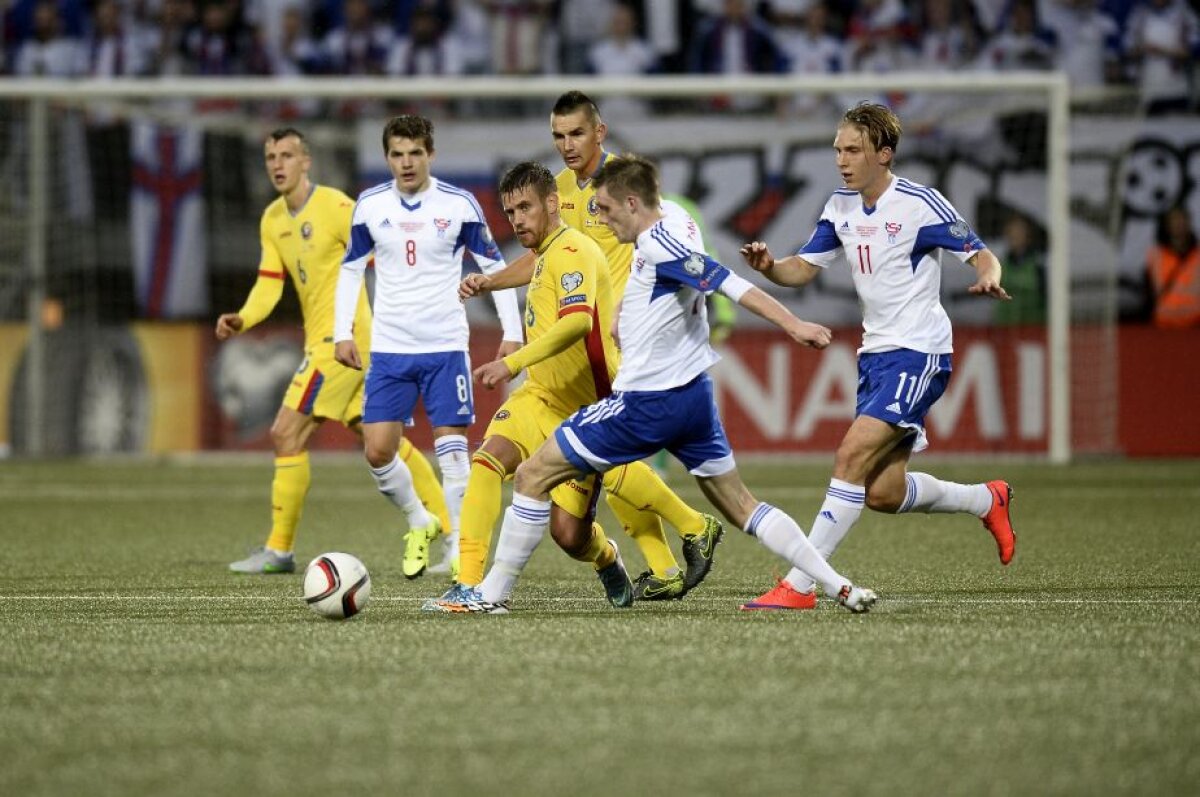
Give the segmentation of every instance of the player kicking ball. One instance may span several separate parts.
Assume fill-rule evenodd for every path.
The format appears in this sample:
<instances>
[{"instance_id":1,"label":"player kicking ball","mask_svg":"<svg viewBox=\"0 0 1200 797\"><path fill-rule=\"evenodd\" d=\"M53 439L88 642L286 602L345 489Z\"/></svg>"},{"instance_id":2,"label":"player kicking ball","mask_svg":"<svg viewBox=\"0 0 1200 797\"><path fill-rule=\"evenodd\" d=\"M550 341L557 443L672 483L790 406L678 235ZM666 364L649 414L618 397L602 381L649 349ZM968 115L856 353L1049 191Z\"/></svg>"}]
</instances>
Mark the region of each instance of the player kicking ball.
<instances>
[{"instance_id":1,"label":"player kicking ball","mask_svg":"<svg viewBox=\"0 0 1200 797\"><path fill-rule=\"evenodd\" d=\"M882 512L968 513L979 517L996 542L1001 563L1007 565L1014 555L1016 539L1010 516L1012 489L1003 479L968 485L944 481L925 473L907 471L910 455L927 448L923 419L947 386L951 372L952 324L940 303L941 251L977 270L977 280L969 292L1002 300L1011 298L1001 286L1001 264L946 199L933 189L896 176L891 170L901 134L901 122L891 110L879 104L862 103L844 113L834 143L837 167L845 185L828 200L812 237L795 255L776 261L763 242L748 243L741 252L749 265L780 285L803 286L844 257L849 264L864 316L862 345L858 351L859 374L856 417L838 449L825 500L812 526L810 540L823 557L829 558L859 518L864 506ZM775 588L741 607L745 609L810 609L816 606L815 579L795 568Z\"/></svg>"},{"instance_id":2,"label":"player kicking ball","mask_svg":"<svg viewBox=\"0 0 1200 797\"><path fill-rule=\"evenodd\" d=\"M615 337L623 353L611 396L576 412L516 471L512 506L506 511L492 568L479 587L479 600L471 611L503 614L520 574L547 530L551 515L550 491L564 482L641 459L665 448L689 469L710 501L731 521L813 579L850 611L865 612L877 601L874 592L856 586L832 569L809 542L798 525L779 509L755 499L740 478L714 401L712 383L705 371L719 359L710 346L704 297L716 290L782 328L797 343L823 349L832 340L829 329L797 319L780 304L703 253L695 221L662 213L657 169L644 158L629 156L608 161L594 179L599 216L623 242L636 242L632 273L620 308Z\"/></svg>"}]
</instances>

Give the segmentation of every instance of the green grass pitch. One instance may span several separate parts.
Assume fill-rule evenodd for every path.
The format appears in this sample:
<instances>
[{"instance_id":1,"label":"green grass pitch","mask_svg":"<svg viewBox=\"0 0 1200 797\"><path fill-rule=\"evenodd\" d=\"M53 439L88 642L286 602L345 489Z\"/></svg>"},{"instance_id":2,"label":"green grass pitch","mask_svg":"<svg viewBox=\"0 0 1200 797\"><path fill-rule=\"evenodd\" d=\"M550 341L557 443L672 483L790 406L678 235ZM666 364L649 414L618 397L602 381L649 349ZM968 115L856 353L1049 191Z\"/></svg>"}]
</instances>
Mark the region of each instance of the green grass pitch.
<instances>
[{"instance_id":1,"label":"green grass pitch","mask_svg":"<svg viewBox=\"0 0 1200 797\"><path fill-rule=\"evenodd\" d=\"M967 482L1004 475L1014 483L1018 552L1010 568L999 567L991 537L969 516L865 516L833 564L881 596L875 612L857 617L826 602L814 613L739 613L737 604L769 587L782 565L741 532L729 531L707 583L681 602L610 609L593 574L545 541L530 564L509 617L437 616L418 612L419 601L445 588L431 577L407 583L400 574L401 522L356 459L314 455L313 484L298 541L299 564L326 550L352 551L372 570L374 593L363 615L341 624L317 618L299 600L300 576L238 577L225 564L265 538L270 458L165 462L0 463L0 795L318 795L339 794L580 795L862 795L1196 794L1200 780L1200 462L1087 463L1065 468L1007 462L925 464L935 474ZM821 502L829 465L774 460L742 467L751 489L808 524ZM694 485L676 469L671 480L694 505L704 506ZM616 532L634 576L641 561L633 544Z\"/></svg>"}]
</instances>

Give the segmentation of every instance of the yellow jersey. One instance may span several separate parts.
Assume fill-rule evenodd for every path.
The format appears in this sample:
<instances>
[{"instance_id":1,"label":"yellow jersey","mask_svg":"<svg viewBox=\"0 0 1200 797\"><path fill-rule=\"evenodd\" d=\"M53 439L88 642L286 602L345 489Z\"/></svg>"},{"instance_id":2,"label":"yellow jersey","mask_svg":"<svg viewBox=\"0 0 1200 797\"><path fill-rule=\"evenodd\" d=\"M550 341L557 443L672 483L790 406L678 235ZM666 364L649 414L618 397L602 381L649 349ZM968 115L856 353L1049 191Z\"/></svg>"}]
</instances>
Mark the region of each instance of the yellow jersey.
<instances>
[{"instance_id":1,"label":"yellow jersey","mask_svg":"<svg viewBox=\"0 0 1200 797\"><path fill-rule=\"evenodd\" d=\"M536 393L551 406L567 414L609 395L619 362L619 354L610 333L615 304L604 253L596 243L578 230L562 225L538 247L534 272L526 294L525 322L528 346L546 333L560 317L585 311L593 317L589 334L560 353L528 367L526 388Z\"/></svg>"},{"instance_id":2,"label":"yellow jersey","mask_svg":"<svg viewBox=\"0 0 1200 797\"><path fill-rule=\"evenodd\" d=\"M349 237L354 201L334 188L316 185L302 208L294 214L289 210L284 197L280 196L265 209L260 222L261 258L256 282L241 310L245 330L259 323L269 315L282 295L285 272L290 276L298 295L304 321L306 350L322 343L332 343L336 286ZM355 336L362 350L370 330L370 308L364 288L360 297L355 320Z\"/></svg>"},{"instance_id":3,"label":"yellow jersey","mask_svg":"<svg viewBox=\"0 0 1200 797\"><path fill-rule=\"evenodd\" d=\"M569 226L585 234L599 245L606 258L615 301L619 304L630 274L634 245L620 243L612 229L599 220L595 204L595 189L590 178L585 186L580 187L573 171L566 167L556 177L560 218ZM597 170L602 167L609 157L616 157L604 151Z\"/></svg>"}]
</instances>

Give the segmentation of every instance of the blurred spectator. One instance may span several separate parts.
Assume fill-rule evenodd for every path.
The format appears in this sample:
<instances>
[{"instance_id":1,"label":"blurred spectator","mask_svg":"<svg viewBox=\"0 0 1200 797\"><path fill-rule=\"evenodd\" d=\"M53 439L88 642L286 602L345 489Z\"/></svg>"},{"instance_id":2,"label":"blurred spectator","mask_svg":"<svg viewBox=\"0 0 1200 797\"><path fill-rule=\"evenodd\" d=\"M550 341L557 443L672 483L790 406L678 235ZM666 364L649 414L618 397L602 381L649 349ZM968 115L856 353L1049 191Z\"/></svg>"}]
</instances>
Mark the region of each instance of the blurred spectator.
<instances>
[{"instance_id":1,"label":"blurred spectator","mask_svg":"<svg viewBox=\"0 0 1200 797\"><path fill-rule=\"evenodd\" d=\"M841 40L829 34L829 14L823 2L806 3L806 11L795 13L796 5L773 3L771 12L777 41L789 65L791 74L819 75L841 73L845 67L845 48ZM793 97L787 110L795 114L809 114L824 107L834 111L839 103L831 96L802 91Z\"/></svg>"},{"instance_id":2,"label":"blurred spectator","mask_svg":"<svg viewBox=\"0 0 1200 797\"><path fill-rule=\"evenodd\" d=\"M254 30L256 39L270 61L274 61L281 50L289 13L298 12L301 18L301 28L307 31L310 13L310 3L306 0L243 0L243 18L246 24Z\"/></svg>"},{"instance_id":3,"label":"blurred spectator","mask_svg":"<svg viewBox=\"0 0 1200 797\"><path fill-rule=\"evenodd\" d=\"M72 77L86 73L86 61L79 40L64 36L62 30L62 20L56 1L44 0L33 8L31 37L20 44L17 51L13 70L16 75L26 77Z\"/></svg>"},{"instance_id":4,"label":"blurred spectator","mask_svg":"<svg viewBox=\"0 0 1200 797\"><path fill-rule=\"evenodd\" d=\"M229 76L266 72L265 55L258 50L248 32L241 26L236 3L232 0L209 0L201 6L199 25L188 31L184 38L183 45L186 71L191 74L206 76Z\"/></svg>"},{"instance_id":5,"label":"blurred spectator","mask_svg":"<svg viewBox=\"0 0 1200 797\"><path fill-rule=\"evenodd\" d=\"M1033 0L1015 0L1005 25L989 42L982 53L979 64L982 68L1000 71L1047 70L1053 66L1054 50L1049 41L1049 34L1039 27Z\"/></svg>"},{"instance_id":6,"label":"blurred spectator","mask_svg":"<svg viewBox=\"0 0 1200 797\"><path fill-rule=\"evenodd\" d=\"M1117 80L1120 52L1120 29L1115 19L1100 9L1096 0L1046 0L1042 17L1045 27L1054 34L1057 53L1056 67L1068 74L1073 90L1096 88Z\"/></svg>"},{"instance_id":7,"label":"blurred spectator","mask_svg":"<svg viewBox=\"0 0 1200 797\"><path fill-rule=\"evenodd\" d=\"M998 253L1003 269L1003 282L1012 297L1011 301L993 303L993 323L1000 325L1018 325L1043 324L1046 320L1046 255L1042 247L1036 244L1032 227L1024 216L1014 214L1008 219L1003 231L1003 243Z\"/></svg>"},{"instance_id":8,"label":"blurred spectator","mask_svg":"<svg viewBox=\"0 0 1200 797\"><path fill-rule=\"evenodd\" d=\"M483 7L488 12L491 41L492 73L499 75L529 75L543 71L543 36L551 11L552 0L482 0Z\"/></svg>"},{"instance_id":9,"label":"blurred spectator","mask_svg":"<svg viewBox=\"0 0 1200 797\"><path fill-rule=\"evenodd\" d=\"M490 35L488 28L488 15L483 6L482 0L453 0L451 19L447 34L456 44L465 74L482 74L487 72L491 64Z\"/></svg>"},{"instance_id":10,"label":"blurred spectator","mask_svg":"<svg viewBox=\"0 0 1200 797\"><path fill-rule=\"evenodd\" d=\"M617 5L612 12L608 35L595 42L588 51L588 65L591 71L601 76L633 76L647 73L653 70L656 60L654 52L648 43L635 35L636 22L632 9L624 5ZM646 106L643 100L626 96L612 96L605 102L605 117L613 119L634 117L645 113Z\"/></svg>"},{"instance_id":11,"label":"blurred spectator","mask_svg":"<svg viewBox=\"0 0 1200 797\"><path fill-rule=\"evenodd\" d=\"M900 0L863 0L850 18L847 37L848 61L853 72L884 73L911 68L915 60L915 53L911 43L911 32L906 11Z\"/></svg>"},{"instance_id":12,"label":"blurred spectator","mask_svg":"<svg viewBox=\"0 0 1200 797\"><path fill-rule=\"evenodd\" d=\"M145 75L152 65L149 49L150 44L138 30L127 28L122 19L122 9L116 0L100 0L93 8L92 30L85 40L84 45L87 61L87 73L93 77L122 77Z\"/></svg>"},{"instance_id":13,"label":"blurred spectator","mask_svg":"<svg viewBox=\"0 0 1200 797\"><path fill-rule=\"evenodd\" d=\"M390 28L375 21L368 0L345 0L342 9L342 23L328 32L323 43L324 56L331 72L346 75L380 75L384 73L393 38Z\"/></svg>"},{"instance_id":14,"label":"blurred spectator","mask_svg":"<svg viewBox=\"0 0 1200 797\"><path fill-rule=\"evenodd\" d=\"M1150 114L1186 111L1189 105L1190 83L1197 53L1200 49L1200 31L1196 14L1181 0L1145 0L1133 10L1127 22L1126 49L1135 69L1143 103Z\"/></svg>"},{"instance_id":15,"label":"blurred spectator","mask_svg":"<svg viewBox=\"0 0 1200 797\"><path fill-rule=\"evenodd\" d=\"M611 0L560 0L558 15L558 25L561 51L560 66L564 73L577 74L589 71L600 72L590 64L590 49L611 33L612 16L617 4ZM632 21L631 32L636 29L636 22L630 9L625 7ZM632 74L628 72L620 72L616 74Z\"/></svg>"},{"instance_id":16,"label":"blurred spectator","mask_svg":"<svg viewBox=\"0 0 1200 797\"><path fill-rule=\"evenodd\" d=\"M982 44L982 34L977 28L971 6L961 0L923 0L919 24L918 64L921 69L932 71L953 71L970 63L977 57Z\"/></svg>"},{"instance_id":17,"label":"blurred spectator","mask_svg":"<svg viewBox=\"0 0 1200 797\"><path fill-rule=\"evenodd\" d=\"M750 11L747 0L724 0L721 14L708 20L697 30L691 49L691 71L709 74L775 73L785 70L786 61L772 36L770 29L762 19Z\"/></svg>"},{"instance_id":18,"label":"blurred spectator","mask_svg":"<svg viewBox=\"0 0 1200 797\"><path fill-rule=\"evenodd\" d=\"M410 19L409 34L395 40L389 56L387 70L388 74L411 76L434 75L461 75L463 68L455 43L445 35L442 20L435 11L429 8L417 8Z\"/></svg>"},{"instance_id":19,"label":"blurred spectator","mask_svg":"<svg viewBox=\"0 0 1200 797\"><path fill-rule=\"evenodd\" d=\"M150 32L148 38L151 43L151 73L158 75L180 75L185 71L184 44L188 32L196 20L196 8L192 0L162 0L155 23L147 28Z\"/></svg>"},{"instance_id":20,"label":"blurred spectator","mask_svg":"<svg viewBox=\"0 0 1200 797\"><path fill-rule=\"evenodd\" d=\"M1147 254L1147 285L1152 295L1154 325L1163 328L1180 328L1200 325L1200 247L1188 211L1183 206L1174 206L1160 217L1156 234L1156 241Z\"/></svg>"},{"instance_id":21,"label":"blurred spectator","mask_svg":"<svg viewBox=\"0 0 1200 797\"><path fill-rule=\"evenodd\" d=\"M285 77L319 73L325 68L321 46L309 35L308 22L304 9L296 4L284 9L280 19L280 29L278 38L272 43L268 37L264 37L270 74Z\"/></svg>"},{"instance_id":22,"label":"blurred spectator","mask_svg":"<svg viewBox=\"0 0 1200 797\"><path fill-rule=\"evenodd\" d=\"M643 21L645 36L655 54L659 71L671 73L686 72L689 66L689 45L692 40L693 30L700 17L693 12L691 0L643 0L637 6L641 11L640 17Z\"/></svg>"}]
</instances>

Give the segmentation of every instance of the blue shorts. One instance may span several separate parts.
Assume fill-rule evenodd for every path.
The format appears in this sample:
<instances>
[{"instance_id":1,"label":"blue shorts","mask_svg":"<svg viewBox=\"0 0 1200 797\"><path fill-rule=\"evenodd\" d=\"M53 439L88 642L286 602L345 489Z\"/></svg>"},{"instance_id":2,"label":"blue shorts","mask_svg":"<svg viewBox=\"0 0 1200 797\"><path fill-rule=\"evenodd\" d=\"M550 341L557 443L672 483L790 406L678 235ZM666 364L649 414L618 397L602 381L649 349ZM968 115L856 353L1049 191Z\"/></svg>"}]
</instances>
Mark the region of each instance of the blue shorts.
<instances>
[{"instance_id":1,"label":"blue shorts","mask_svg":"<svg viewBox=\"0 0 1200 797\"><path fill-rule=\"evenodd\" d=\"M669 390L620 392L582 409L563 422L555 432L555 438L566 459L583 473L604 472L616 466L643 459L664 448L681 461L692 474L705 477L718 476L735 468L733 456L714 401L712 383L707 374L702 374L686 385Z\"/></svg>"},{"instance_id":2,"label":"blue shorts","mask_svg":"<svg viewBox=\"0 0 1200 797\"><path fill-rule=\"evenodd\" d=\"M404 354L372 352L365 382L362 423L391 422L399 421L411 425L418 397L422 398L432 426L468 426L475 420L469 358L466 352L456 351L425 354Z\"/></svg>"},{"instance_id":3,"label":"blue shorts","mask_svg":"<svg viewBox=\"0 0 1200 797\"><path fill-rule=\"evenodd\" d=\"M900 427L908 428L916 438L913 444L913 452L922 451L928 444L924 428L924 418L945 390L952 370L950 354L927 354L905 349L863 354L858 357L859 374L856 409L856 415L866 415Z\"/></svg>"}]
</instances>

